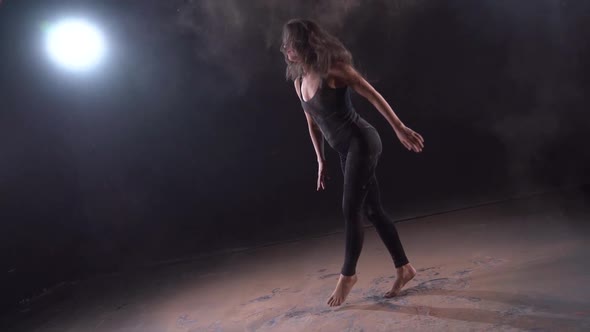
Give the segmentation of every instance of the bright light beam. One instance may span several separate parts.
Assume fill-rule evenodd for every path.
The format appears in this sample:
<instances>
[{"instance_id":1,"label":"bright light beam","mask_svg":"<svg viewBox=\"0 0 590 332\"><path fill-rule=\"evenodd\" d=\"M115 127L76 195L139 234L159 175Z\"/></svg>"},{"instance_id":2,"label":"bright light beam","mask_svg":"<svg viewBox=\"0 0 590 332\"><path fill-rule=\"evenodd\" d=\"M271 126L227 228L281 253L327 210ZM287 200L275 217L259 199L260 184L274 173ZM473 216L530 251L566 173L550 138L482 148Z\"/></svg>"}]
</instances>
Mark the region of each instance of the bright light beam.
<instances>
[{"instance_id":1,"label":"bright light beam","mask_svg":"<svg viewBox=\"0 0 590 332\"><path fill-rule=\"evenodd\" d=\"M54 61L68 70L81 71L89 70L97 65L103 57L106 51L106 47L104 39L99 30L88 22L82 19L67 19L48 26L46 34L46 48L49 55Z\"/></svg>"}]
</instances>

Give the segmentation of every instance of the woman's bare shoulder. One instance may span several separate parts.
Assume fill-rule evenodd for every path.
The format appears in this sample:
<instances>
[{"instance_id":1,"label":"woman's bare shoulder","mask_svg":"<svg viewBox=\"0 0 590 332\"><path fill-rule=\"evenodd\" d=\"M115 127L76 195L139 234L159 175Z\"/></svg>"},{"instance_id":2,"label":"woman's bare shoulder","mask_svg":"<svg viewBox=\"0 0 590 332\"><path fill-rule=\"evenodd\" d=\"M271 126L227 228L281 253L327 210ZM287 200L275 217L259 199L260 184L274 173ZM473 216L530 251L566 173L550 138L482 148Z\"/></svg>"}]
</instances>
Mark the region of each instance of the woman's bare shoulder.
<instances>
[{"instance_id":1,"label":"woman's bare shoulder","mask_svg":"<svg viewBox=\"0 0 590 332\"><path fill-rule=\"evenodd\" d=\"M300 93L299 89L300 85L299 83L300 77L298 77L293 80L294 84L294 87L297 94L300 99L301 99Z\"/></svg>"},{"instance_id":2,"label":"woman's bare shoulder","mask_svg":"<svg viewBox=\"0 0 590 332\"><path fill-rule=\"evenodd\" d=\"M333 63L332 63L330 67L330 71L336 73L350 73L355 72L355 71L354 67L350 64L342 61L337 61Z\"/></svg>"},{"instance_id":3,"label":"woman's bare shoulder","mask_svg":"<svg viewBox=\"0 0 590 332\"><path fill-rule=\"evenodd\" d=\"M358 73L353 66L347 63L343 62L334 62L330 67L328 74L332 78L337 81L342 82L347 85L350 85L358 80Z\"/></svg>"}]
</instances>

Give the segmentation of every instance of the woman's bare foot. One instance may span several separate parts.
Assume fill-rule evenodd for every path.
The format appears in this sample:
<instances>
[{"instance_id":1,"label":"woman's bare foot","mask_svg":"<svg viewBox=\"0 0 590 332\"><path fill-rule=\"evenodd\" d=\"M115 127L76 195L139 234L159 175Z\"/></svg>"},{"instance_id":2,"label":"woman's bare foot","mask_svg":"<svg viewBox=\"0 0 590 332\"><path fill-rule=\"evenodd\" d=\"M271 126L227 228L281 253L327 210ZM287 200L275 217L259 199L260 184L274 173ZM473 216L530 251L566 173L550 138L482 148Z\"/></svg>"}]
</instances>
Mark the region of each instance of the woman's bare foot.
<instances>
[{"instance_id":1,"label":"woman's bare foot","mask_svg":"<svg viewBox=\"0 0 590 332\"><path fill-rule=\"evenodd\" d=\"M341 274L336 287L334 291L330 297L327 303L331 306L337 306L343 303L353 286L357 282L357 278L356 274L352 276L345 276Z\"/></svg>"},{"instance_id":2,"label":"woman's bare foot","mask_svg":"<svg viewBox=\"0 0 590 332\"><path fill-rule=\"evenodd\" d=\"M412 279L413 279L416 274L416 270L408 262L408 264L396 269L397 275L393 286L391 290L385 293L384 297L389 298L393 297L398 295L403 286Z\"/></svg>"}]
</instances>

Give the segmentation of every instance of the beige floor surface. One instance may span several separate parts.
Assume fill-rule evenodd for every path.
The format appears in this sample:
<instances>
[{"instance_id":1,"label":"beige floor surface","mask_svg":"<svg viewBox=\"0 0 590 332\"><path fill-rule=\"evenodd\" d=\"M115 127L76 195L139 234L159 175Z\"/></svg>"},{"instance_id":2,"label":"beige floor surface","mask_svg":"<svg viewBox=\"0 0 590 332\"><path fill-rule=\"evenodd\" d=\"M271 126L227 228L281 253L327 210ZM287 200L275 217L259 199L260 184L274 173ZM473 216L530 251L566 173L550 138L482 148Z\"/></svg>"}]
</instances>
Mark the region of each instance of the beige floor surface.
<instances>
[{"instance_id":1,"label":"beige floor surface","mask_svg":"<svg viewBox=\"0 0 590 332\"><path fill-rule=\"evenodd\" d=\"M407 255L418 273L398 298L386 299L381 295L392 286L395 272L392 260L373 228L366 228L364 247L357 268L359 280L343 305L330 308L326 303L338 278L344 250L343 233L269 246L206 259L150 268L139 271L83 281L74 286L69 294L39 312L34 312L14 327L14 331L124 331L128 332L269 331L590 331L590 286L589 215L578 210L586 204L570 197L543 195L538 197L510 201L416 219L397 224Z\"/></svg>"}]
</instances>

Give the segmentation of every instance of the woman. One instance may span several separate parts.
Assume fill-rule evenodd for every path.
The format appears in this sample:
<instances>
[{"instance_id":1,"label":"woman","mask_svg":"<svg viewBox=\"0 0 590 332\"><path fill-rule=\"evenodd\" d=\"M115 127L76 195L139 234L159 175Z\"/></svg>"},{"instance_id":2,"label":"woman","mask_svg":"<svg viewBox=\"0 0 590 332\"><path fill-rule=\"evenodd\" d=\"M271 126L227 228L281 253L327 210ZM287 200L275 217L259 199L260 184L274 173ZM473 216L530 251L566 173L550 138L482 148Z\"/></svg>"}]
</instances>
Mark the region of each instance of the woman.
<instances>
[{"instance_id":1,"label":"woman","mask_svg":"<svg viewBox=\"0 0 590 332\"><path fill-rule=\"evenodd\" d=\"M389 297L396 296L404 285L414 277L416 272L406 257L395 226L381 206L379 188L375 171L382 149L380 137L376 129L358 114L354 109L350 99L350 88L369 100L387 120L394 130L401 143L409 150L421 152L424 146L422 137L402 123L385 100L353 67L351 54L340 41L312 21L303 19L292 19L283 26L283 42L281 48L287 64L286 77L294 81L294 86L306 116L311 139L317 156L318 164L317 190L325 189L325 162L322 135L339 154L344 180L342 208L344 213L346 242L345 247L345 259L337 285L327 302L331 307L343 303L357 279L355 268L362 248L364 235L361 219L364 213L375 227L380 237L388 249L393 259L397 275L394 285L384 296Z\"/></svg>"}]
</instances>

